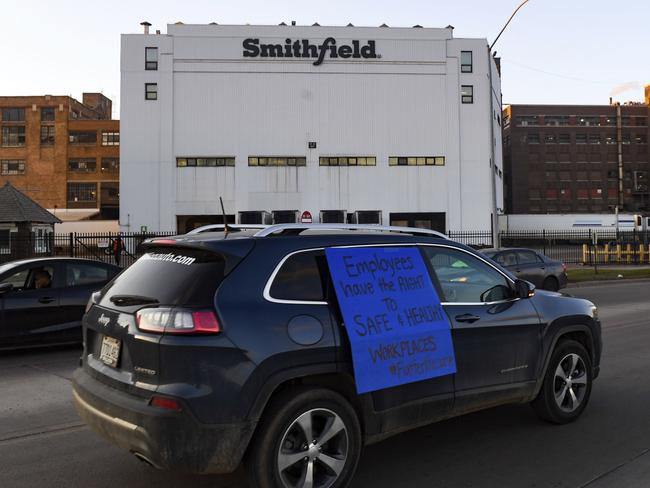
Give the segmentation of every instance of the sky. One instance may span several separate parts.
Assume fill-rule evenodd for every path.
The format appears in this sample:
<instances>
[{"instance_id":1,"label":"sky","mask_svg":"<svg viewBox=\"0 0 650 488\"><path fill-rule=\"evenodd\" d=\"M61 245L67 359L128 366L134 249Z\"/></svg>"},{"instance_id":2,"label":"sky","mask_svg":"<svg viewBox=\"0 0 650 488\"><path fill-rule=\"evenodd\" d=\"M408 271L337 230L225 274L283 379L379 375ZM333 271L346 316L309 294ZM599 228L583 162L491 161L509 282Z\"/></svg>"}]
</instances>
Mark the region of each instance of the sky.
<instances>
[{"instance_id":1,"label":"sky","mask_svg":"<svg viewBox=\"0 0 650 488\"><path fill-rule=\"evenodd\" d=\"M241 0L228 2L213 0L113 0L109 2L82 0L0 0L0 43L3 47L0 75L0 95L71 95L80 99L82 92L100 91L114 101L114 118L119 118L120 33L142 33L140 22L146 20L165 33L166 25L179 21L186 23L253 24L277 24L294 20L300 25L337 25L378 26L383 23L397 27L408 27L419 24L425 27L443 27L453 24L455 37L485 38L491 43L521 0L429 0L326 0ZM494 48L502 59L502 87L504 103L573 104L607 104L610 96L619 101L643 101L643 86L650 82L650 65L645 54L650 44L650 2L643 0L530 0L517 14Z\"/></svg>"}]
</instances>

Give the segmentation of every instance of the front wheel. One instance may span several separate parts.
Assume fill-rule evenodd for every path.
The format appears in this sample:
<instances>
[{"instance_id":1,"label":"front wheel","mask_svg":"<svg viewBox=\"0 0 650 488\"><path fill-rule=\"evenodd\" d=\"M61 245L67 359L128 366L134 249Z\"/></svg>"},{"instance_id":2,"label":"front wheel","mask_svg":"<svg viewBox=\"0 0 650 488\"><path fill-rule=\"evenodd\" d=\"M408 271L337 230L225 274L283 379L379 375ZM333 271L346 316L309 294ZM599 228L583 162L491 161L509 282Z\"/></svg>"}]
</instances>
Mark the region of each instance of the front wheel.
<instances>
[{"instance_id":1,"label":"front wheel","mask_svg":"<svg viewBox=\"0 0 650 488\"><path fill-rule=\"evenodd\" d=\"M559 289L559 284L558 280L554 277L553 276L549 276L543 281L542 288L545 290L557 292Z\"/></svg>"},{"instance_id":2,"label":"front wheel","mask_svg":"<svg viewBox=\"0 0 650 488\"><path fill-rule=\"evenodd\" d=\"M593 372L589 354L583 345L576 341L566 340L559 343L552 355L541 390L536 398L532 403L533 408L540 418L553 423L562 424L571 422L578 418L587 405L591 392L593 377Z\"/></svg>"},{"instance_id":3,"label":"front wheel","mask_svg":"<svg viewBox=\"0 0 650 488\"><path fill-rule=\"evenodd\" d=\"M357 466L361 448L361 431L356 413L347 400L337 393L327 389L312 388L287 391L274 399L265 412L249 448L245 463L250 485L257 488L343 488L349 486Z\"/></svg>"}]
</instances>

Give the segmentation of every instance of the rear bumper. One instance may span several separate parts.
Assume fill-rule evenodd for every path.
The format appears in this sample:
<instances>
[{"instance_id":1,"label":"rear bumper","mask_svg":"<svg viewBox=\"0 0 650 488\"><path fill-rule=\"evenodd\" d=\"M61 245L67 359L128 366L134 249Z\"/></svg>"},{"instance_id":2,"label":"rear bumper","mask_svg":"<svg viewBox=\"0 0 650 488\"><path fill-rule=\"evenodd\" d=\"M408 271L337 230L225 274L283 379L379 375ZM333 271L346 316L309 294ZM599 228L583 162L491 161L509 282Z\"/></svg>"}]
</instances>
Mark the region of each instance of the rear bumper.
<instances>
[{"instance_id":1,"label":"rear bumper","mask_svg":"<svg viewBox=\"0 0 650 488\"><path fill-rule=\"evenodd\" d=\"M143 458L158 468L197 473L226 473L234 471L240 463L254 431L255 422L224 424L202 424L184 409L179 412L166 410L148 405L148 400L111 388L98 381L79 368L75 372L73 380L73 397L75 406L82 420L94 431L114 444Z\"/></svg>"}]
</instances>

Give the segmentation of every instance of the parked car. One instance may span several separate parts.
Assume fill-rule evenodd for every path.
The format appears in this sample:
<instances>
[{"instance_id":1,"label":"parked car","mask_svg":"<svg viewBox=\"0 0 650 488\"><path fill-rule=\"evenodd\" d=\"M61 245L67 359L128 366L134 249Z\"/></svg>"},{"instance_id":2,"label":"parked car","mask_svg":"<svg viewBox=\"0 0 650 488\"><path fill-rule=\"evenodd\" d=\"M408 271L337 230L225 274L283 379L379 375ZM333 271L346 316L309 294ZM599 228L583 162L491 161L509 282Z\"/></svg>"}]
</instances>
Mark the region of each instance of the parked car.
<instances>
[{"instance_id":1,"label":"parked car","mask_svg":"<svg viewBox=\"0 0 650 488\"><path fill-rule=\"evenodd\" d=\"M0 348L9 348L60 343L81 343L81 320L85 310L85 306L92 292L100 289L121 270L115 266L94 260L60 257L62 258L41 258L21 260L0 265Z\"/></svg>"},{"instance_id":2,"label":"parked car","mask_svg":"<svg viewBox=\"0 0 650 488\"><path fill-rule=\"evenodd\" d=\"M566 266L563 262L551 259L543 254L531 249L521 248L508 248L506 249L486 249L481 252L508 270L519 278L533 283L536 287L551 291L557 291L566 286L567 282Z\"/></svg>"},{"instance_id":3,"label":"parked car","mask_svg":"<svg viewBox=\"0 0 650 488\"><path fill-rule=\"evenodd\" d=\"M427 423L502 404L530 402L540 418L559 424L574 421L586 407L601 359L601 329L595 306L588 301L534 289L476 251L429 230L373 226L286 224L255 230L197 234L147 240L144 255L92 298L83 321L84 345L81 365L73 375L73 398L81 418L100 435L156 467L200 473L233 472L243 460L252 487L349 487L363 445ZM419 250L450 322L457 373L361 394L357 393L350 342L332 286L324 250L336 247L403 247Z\"/></svg>"}]
</instances>

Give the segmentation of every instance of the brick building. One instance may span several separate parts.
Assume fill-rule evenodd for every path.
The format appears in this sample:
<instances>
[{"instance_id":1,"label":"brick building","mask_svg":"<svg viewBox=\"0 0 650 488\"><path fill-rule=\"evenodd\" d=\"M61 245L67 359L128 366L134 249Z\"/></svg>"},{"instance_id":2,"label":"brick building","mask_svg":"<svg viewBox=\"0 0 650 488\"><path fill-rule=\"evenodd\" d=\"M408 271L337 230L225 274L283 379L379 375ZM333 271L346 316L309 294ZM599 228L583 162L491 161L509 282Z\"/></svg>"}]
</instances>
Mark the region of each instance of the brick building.
<instances>
[{"instance_id":1,"label":"brick building","mask_svg":"<svg viewBox=\"0 0 650 488\"><path fill-rule=\"evenodd\" d=\"M112 101L99 93L83 93L83 103L69 96L20 96L0 97L0 185L8 182L42 206L53 211L60 216L65 214L67 209L86 209L69 212L79 218L117 219L119 214L119 120L111 120Z\"/></svg>"},{"instance_id":2,"label":"brick building","mask_svg":"<svg viewBox=\"0 0 650 488\"><path fill-rule=\"evenodd\" d=\"M510 214L612 213L617 205L621 212L646 213L650 212L650 196L648 181L650 155L648 147L648 106L641 103L620 105L615 104L592 106L566 105L510 105L505 108L503 116L503 129L506 212Z\"/></svg>"}]
</instances>

